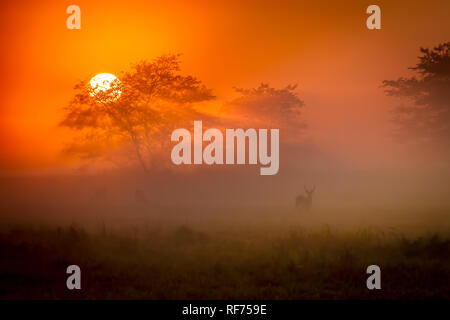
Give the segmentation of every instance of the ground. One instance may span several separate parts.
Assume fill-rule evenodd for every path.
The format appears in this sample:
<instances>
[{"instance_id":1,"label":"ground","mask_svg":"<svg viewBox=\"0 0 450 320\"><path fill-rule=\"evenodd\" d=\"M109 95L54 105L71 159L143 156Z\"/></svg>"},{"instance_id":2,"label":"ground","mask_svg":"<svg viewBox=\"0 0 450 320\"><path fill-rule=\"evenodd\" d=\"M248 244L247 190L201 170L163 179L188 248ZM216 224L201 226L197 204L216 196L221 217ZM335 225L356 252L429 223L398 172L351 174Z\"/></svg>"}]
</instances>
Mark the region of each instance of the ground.
<instances>
[{"instance_id":1,"label":"ground","mask_svg":"<svg viewBox=\"0 0 450 320\"><path fill-rule=\"evenodd\" d=\"M257 227L250 224L241 227L219 226L208 228L204 226L175 223L168 225L142 223L128 228L110 228L103 226L97 230L89 230L79 226L27 225L4 227L0 234L0 299L252 299L450 299L450 242L448 233L405 234L393 228L363 227L338 230L326 224L312 228L293 225L282 228L275 226ZM73 264L79 265L82 273L82 290L68 290L66 286L66 267ZM366 267L373 264L381 266L381 290L367 290L366 285Z\"/></svg>"}]
</instances>

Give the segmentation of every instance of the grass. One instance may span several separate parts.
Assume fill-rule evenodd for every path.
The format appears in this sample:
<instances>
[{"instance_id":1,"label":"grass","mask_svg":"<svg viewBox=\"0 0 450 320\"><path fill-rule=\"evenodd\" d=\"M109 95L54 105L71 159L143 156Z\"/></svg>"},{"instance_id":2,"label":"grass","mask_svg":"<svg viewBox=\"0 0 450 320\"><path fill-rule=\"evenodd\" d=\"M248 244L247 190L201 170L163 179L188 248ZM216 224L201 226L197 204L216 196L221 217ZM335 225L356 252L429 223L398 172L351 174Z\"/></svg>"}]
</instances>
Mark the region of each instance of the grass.
<instances>
[{"instance_id":1,"label":"grass","mask_svg":"<svg viewBox=\"0 0 450 320\"><path fill-rule=\"evenodd\" d=\"M0 233L0 299L291 299L450 299L450 241L447 235L430 234L421 236L407 237L392 229L376 229L370 228L341 231L333 230L326 225L319 229L309 230L299 227L290 227L288 232L275 229L248 229L217 228L209 231L187 225L180 225L167 228L153 228L135 227L128 231L114 230L88 231L78 227L20 227L5 229ZM82 290L66 290L66 267L72 264L80 265L82 272ZM366 285L366 267L372 264L381 266L381 290L367 290Z\"/></svg>"}]
</instances>

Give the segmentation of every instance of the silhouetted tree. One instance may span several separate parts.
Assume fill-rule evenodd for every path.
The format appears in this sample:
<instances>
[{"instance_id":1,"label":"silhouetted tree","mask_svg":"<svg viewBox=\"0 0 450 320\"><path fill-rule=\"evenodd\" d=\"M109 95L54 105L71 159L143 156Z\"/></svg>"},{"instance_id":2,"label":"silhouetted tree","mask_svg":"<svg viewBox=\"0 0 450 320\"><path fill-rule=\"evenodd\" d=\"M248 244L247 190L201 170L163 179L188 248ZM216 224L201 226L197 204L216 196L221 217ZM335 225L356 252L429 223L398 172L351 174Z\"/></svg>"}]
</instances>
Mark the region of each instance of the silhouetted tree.
<instances>
[{"instance_id":1,"label":"silhouetted tree","mask_svg":"<svg viewBox=\"0 0 450 320\"><path fill-rule=\"evenodd\" d=\"M419 58L419 61L415 67L410 68L419 74L410 78L400 78L396 80L387 80L383 81L383 85L388 95L408 99L408 103L394 109L394 121L397 125L399 137L403 139L414 139L418 141L429 143L437 143L442 146L449 147L450 129L450 41L439 45L433 49L421 48L420 50L422 54Z\"/></svg>"},{"instance_id":2,"label":"silhouetted tree","mask_svg":"<svg viewBox=\"0 0 450 320\"><path fill-rule=\"evenodd\" d=\"M269 84L263 83L257 87L249 89L235 88L239 96L227 104L225 109L229 116L233 118L233 122L237 125L245 127L264 128L279 128L283 130L284 142L289 137L296 138L304 129L305 125L301 120L301 111L304 106L304 102L299 98L296 92L297 85L289 85L281 89L273 88Z\"/></svg>"},{"instance_id":3,"label":"silhouetted tree","mask_svg":"<svg viewBox=\"0 0 450 320\"><path fill-rule=\"evenodd\" d=\"M168 135L172 127L179 125L181 121L195 119L198 112L193 108L192 104L213 99L212 91L204 86L199 80L191 76L180 75L179 59L177 55L164 55L150 62L144 61L133 66L131 71L119 74L120 81L113 82L110 89L104 92L96 90L89 85L88 80L82 81L74 87L78 91L65 109L65 116L60 125L74 129L80 133L67 147L65 151L79 154L88 157L97 156L114 147L121 148L125 146L131 147L135 156L144 170L148 171L148 166L155 149L166 141L170 142L170 137L161 140L161 135Z\"/></svg>"}]
</instances>

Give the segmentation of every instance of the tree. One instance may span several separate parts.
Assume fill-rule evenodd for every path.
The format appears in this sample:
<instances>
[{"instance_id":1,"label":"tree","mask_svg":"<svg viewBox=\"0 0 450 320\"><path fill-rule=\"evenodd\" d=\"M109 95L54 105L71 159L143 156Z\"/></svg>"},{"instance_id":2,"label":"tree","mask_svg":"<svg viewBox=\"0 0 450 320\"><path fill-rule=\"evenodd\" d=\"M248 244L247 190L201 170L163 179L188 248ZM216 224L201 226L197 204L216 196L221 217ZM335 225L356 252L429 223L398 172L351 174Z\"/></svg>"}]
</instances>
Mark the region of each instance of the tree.
<instances>
[{"instance_id":1,"label":"tree","mask_svg":"<svg viewBox=\"0 0 450 320\"><path fill-rule=\"evenodd\" d=\"M387 95L401 98L406 100L408 104L397 107L393 111L398 136L404 140L412 140L429 144L436 144L446 148L449 146L450 130L450 41L437 46L432 49L422 48L420 50L422 54L419 58L419 61L415 67L409 68L415 71L418 75L408 78L400 78L396 80L387 80L383 81L383 86Z\"/></svg>"},{"instance_id":2,"label":"tree","mask_svg":"<svg viewBox=\"0 0 450 320\"><path fill-rule=\"evenodd\" d=\"M279 128L283 130L285 143L290 136L295 141L298 136L306 126L301 120L301 111L304 106L304 102L299 98L296 92L297 85L289 85L280 89L274 88L265 83L261 83L258 87L249 89L235 88L239 96L227 104L225 108L225 113L232 118L234 123L244 127L265 128Z\"/></svg>"},{"instance_id":3,"label":"tree","mask_svg":"<svg viewBox=\"0 0 450 320\"><path fill-rule=\"evenodd\" d=\"M134 65L131 71L119 74L120 81L111 83L111 88L103 92L99 92L90 86L87 80L82 81L75 86L76 93L67 107L61 125L75 130L80 134L65 148L66 152L74 153L87 157L95 157L107 154L113 150L121 150L120 154L125 154L128 161L129 153L122 150L132 150L143 169L147 172L150 164L155 158L158 148L162 148L170 139L161 136L170 136L171 129L189 119L195 119L199 112L193 108L193 104L213 99L212 90L207 88L196 77L180 75L179 55L164 55L150 62L143 61Z\"/></svg>"}]
</instances>

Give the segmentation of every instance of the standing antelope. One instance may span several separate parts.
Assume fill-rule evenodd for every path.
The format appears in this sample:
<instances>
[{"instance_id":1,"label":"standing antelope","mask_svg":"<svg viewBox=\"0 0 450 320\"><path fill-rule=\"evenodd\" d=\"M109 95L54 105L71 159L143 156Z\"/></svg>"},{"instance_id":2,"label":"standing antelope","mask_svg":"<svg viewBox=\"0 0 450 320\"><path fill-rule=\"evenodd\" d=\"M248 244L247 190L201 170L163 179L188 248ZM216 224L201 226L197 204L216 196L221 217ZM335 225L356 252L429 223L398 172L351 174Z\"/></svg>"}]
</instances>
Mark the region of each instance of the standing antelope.
<instances>
[{"instance_id":1,"label":"standing antelope","mask_svg":"<svg viewBox=\"0 0 450 320\"><path fill-rule=\"evenodd\" d=\"M297 196L296 199L296 207L301 209L302 210L310 211L312 204L312 197L315 190L315 186L310 190L308 190L305 186L304 190L305 189L306 196L302 195Z\"/></svg>"}]
</instances>

